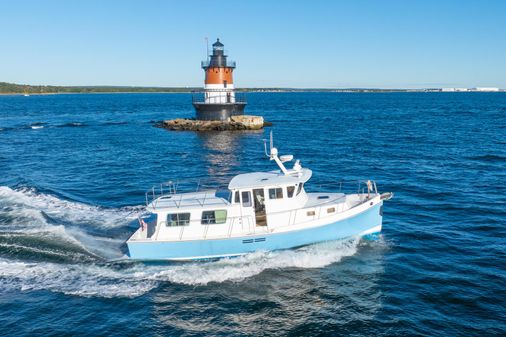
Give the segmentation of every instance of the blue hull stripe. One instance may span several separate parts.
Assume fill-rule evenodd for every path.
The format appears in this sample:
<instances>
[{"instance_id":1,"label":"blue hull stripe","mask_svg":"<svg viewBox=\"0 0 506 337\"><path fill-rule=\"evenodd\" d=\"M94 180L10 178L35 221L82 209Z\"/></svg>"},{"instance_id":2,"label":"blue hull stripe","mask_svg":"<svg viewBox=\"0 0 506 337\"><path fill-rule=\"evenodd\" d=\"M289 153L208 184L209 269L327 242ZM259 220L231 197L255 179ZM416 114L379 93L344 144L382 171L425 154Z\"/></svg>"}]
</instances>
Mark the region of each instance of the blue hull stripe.
<instances>
[{"instance_id":1,"label":"blue hull stripe","mask_svg":"<svg viewBox=\"0 0 506 337\"><path fill-rule=\"evenodd\" d=\"M179 241L127 242L130 259L145 260L185 259L189 260L210 257L231 256L244 254L260 250L276 250L293 248L315 243L342 239L358 235L375 227L382 225L382 217L380 211L381 202L373 207L352 217L336 222L314 228L280 233L222 239L216 239Z\"/></svg>"}]
</instances>

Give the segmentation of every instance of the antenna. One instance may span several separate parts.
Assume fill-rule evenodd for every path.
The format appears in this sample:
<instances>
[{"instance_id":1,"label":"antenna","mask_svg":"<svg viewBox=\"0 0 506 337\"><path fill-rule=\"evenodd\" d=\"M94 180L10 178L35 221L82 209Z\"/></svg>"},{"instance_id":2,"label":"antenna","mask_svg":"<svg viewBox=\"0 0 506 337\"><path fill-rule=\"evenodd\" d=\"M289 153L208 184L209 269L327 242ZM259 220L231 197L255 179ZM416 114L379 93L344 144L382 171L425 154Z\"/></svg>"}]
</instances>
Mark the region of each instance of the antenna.
<instances>
[{"instance_id":1,"label":"antenna","mask_svg":"<svg viewBox=\"0 0 506 337\"><path fill-rule=\"evenodd\" d=\"M271 158L272 154L273 144L273 134L272 129L270 132L269 145L270 143L269 152L267 150L267 140L265 139L263 139L264 145L264 149L265 155L269 158Z\"/></svg>"},{"instance_id":2,"label":"antenna","mask_svg":"<svg viewBox=\"0 0 506 337\"><path fill-rule=\"evenodd\" d=\"M209 46L208 37L205 37L206 47L206 61L209 57Z\"/></svg>"},{"instance_id":3,"label":"antenna","mask_svg":"<svg viewBox=\"0 0 506 337\"><path fill-rule=\"evenodd\" d=\"M270 131L270 150L272 150L273 146L273 133L271 129Z\"/></svg>"}]
</instances>

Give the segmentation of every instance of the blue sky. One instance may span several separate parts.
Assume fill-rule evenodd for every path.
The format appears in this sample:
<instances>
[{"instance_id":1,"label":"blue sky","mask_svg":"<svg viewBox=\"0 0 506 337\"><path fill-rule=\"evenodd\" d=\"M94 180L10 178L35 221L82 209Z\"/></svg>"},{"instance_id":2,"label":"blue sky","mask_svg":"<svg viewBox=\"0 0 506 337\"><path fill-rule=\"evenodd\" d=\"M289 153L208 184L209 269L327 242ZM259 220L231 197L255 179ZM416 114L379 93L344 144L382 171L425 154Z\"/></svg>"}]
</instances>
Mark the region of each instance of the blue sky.
<instances>
[{"instance_id":1,"label":"blue sky","mask_svg":"<svg viewBox=\"0 0 506 337\"><path fill-rule=\"evenodd\" d=\"M340 1L157 1L153 0L65 1L18 1L0 0L0 81L35 84L74 85L200 86L204 80L200 62L205 56L205 36L212 42L218 36L224 44L230 59L236 60L235 85L242 87L317 87L334 88L357 87L396 88L490 86L506 88L506 1L362 1L358 0Z\"/></svg>"}]
</instances>

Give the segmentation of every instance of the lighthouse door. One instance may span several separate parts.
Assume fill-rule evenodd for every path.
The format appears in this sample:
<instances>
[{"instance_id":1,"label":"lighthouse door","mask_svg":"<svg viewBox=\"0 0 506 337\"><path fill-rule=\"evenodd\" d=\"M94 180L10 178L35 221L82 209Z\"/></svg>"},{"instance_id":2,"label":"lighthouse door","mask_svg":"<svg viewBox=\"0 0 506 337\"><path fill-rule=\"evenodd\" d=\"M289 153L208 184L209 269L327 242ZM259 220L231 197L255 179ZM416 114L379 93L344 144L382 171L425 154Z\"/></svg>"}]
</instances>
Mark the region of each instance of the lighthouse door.
<instances>
[{"instance_id":1,"label":"lighthouse door","mask_svg":"<svg viewBox=\"0 0 506 337\"><path fill-rule=\"evenodd\" d=\"M254 208L255 212L256 225L259 226L265 226L267 225L267 221L265 207L265 203L264 190L262 189L253 189Z\"/></svg>"}]
</instances>

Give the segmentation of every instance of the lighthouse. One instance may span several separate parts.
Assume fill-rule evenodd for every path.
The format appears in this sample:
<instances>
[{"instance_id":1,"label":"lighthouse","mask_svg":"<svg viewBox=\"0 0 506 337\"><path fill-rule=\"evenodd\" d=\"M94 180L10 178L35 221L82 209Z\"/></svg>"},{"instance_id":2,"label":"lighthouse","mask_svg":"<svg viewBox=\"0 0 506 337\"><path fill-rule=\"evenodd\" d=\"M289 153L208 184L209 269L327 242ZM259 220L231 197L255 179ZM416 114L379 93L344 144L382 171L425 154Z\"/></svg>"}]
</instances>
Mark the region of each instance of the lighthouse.
<instances>
[{"instance_id":1,"label":"lighthouse","mask_svg":"<svg viewBox=\"0 0 506 337\"><path fill-rule=\"evenodd\" d=\"M201 66L205 73L205 83L203 95L193 96L193 105L196 110L196 120L215 120L228 121L231 116L239 115L243 115L246 102L243 97L237 96L234 89L233 72L236 66L235 62L227 60L224 49L224 45L218 39L212 46L212 53L206 61L202 61Z\"/></svg>"}]
</instances>

